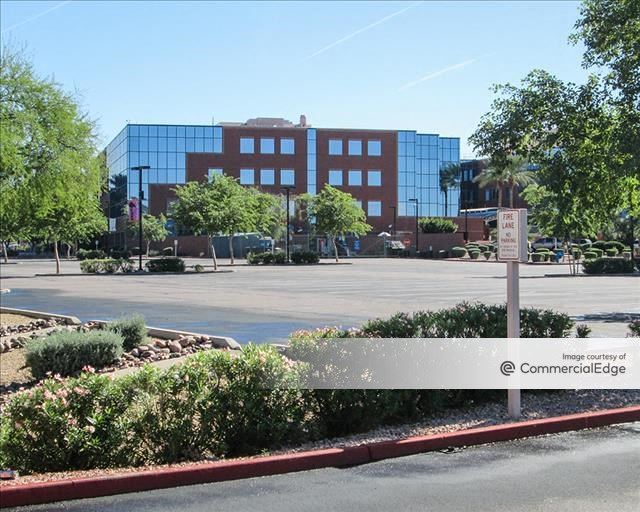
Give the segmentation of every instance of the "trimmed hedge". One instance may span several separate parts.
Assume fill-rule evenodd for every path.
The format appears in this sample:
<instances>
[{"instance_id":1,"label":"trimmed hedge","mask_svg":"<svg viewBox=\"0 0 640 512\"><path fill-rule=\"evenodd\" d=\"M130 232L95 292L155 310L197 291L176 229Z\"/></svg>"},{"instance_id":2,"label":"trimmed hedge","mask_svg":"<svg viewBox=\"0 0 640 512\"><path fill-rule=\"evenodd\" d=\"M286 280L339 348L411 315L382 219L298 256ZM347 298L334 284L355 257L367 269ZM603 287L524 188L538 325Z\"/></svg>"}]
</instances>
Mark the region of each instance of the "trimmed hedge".
<instances>
[{"instance_id":1,"label":"trimmed hedge","mask_svg":"<svg viewBox=\"0 0 640 512\"><path fill-rule=\"evenodd\" d=\"M107 255L105 251L101 250L87 249L79 249L76 253L76 257L78 260L97 259L106 259Z\"/></svg>"},{"instance_id":2,"label":"trimmed hedge","mask_svg":"<svg viewBox=\"0 0 640 512\"><path fill-rule=\"evenodd\" d=\"M608 248L610 249L606 249L605 252L607 257L613 257L617 256L618 252L619 251L615 248Z\"/></svg>"},{"instance_id":3,"label":"trimmed hedge","mask_svg":"<svg viewBox=\"0 0 640 512\"><path fill-rule=\"evenodd\" d=\"M270 252L265 252L257 253L249 252L246 257L247 261L251 265L257 265L286 264L286 254L282 252L278 252L274 253Z\"/></svg>"},{"instance_id":4,"label":"trimmed hedge","mask_svg":"<svg viewBox=\"0 0 640 512\"><path fill-rule=\"evenodd\" d=\"M469 251L469 257L474 260L479 259L480 255L480 251L478 250L473 250Z\"/></svg>"},{"instance_id":5,"label":"trimmed hedge","mask_svg":"<svg viewBox=\"0 0 640 512\"><path fill-rule=\"evenodd\" d=\"M418 223L422 233L455 233L458 229L458 225L453 221L439 217L423 217L419 219Z\"/></svg>"},{"instance_id":6,"label":"trimmed hedge","mask_svg":"<svg viewBox=\"0 0 640 512\"><path fill-rule=\"evenodd\" d=\"M107 330L119 334L123 339L123 348L128 351L141 345L144 344L147 338L147 329L144 317L138 314L135 314L112 321L107 324Z\"/></svg>"},{"instance_id":7,"label":"trimmed hedge","mask_svg":"<svg viewBox=\"0 0 640 512\"><path fill-rule=\"evenodd\" d=\"M294 252L290 254L291 261L295 264L315 264L319 263L320 257L316 252L310 251L302 251L298 252Z\"/></svg>"},{"instance_id":8,"label":"trimmed hedge","mask_svg":"<svg viewBox=\"0 0 640 512\"><path fill-rule=\"evenodd\" d=\"M41 379L49 372L63 376L67 376L79 371L86 366L101 367L117 361L123 350L123 337L115 332L101 331L80 332L68 331L54 334L34 341L28 344L26 348L26 362L36 379Z\"/></svg>"},{"instance_id":9,"label":"trimmed hedge","mask_svg":"<svg viewBox=\"0 0 640 512\"><path fill-rule=\"evenodd\" d=\"M493 254L493 252L489 250L487 250L483 252L483 254L486 260L489 260Z\"/></svg>"},{"instance_id":10,"label":"trimmed hedge","mask_svg":"<svg viewBox=\"0 0 640 512\"><path fill-rule=\"evenodd\" d=\"M80 268L82 273L90 273L94 274L101 273L106 273L111 274L120 271L123 273L128 273L133 271L134 267L134 261L127 259L120 259L107 258L103 259L88 259L80 261Z\"/></svg>"},{"instance_id":11,"label":"trimmed hedge","mask_svg":"<svg viewBox=\"0 0 640 512\"><path fill-rule=\"evenodd\" d=\"M180 273L185 271L185 265L184 261L180 258L174 257L162 257L158 259L149 260L145 266L149 272L175 272Z\"/></svg>"},{"instance_id":12,"label":"trimmed hedge","mask_svg":"<svg viewBox=\"0 0 640 512\"><path fill-rule=\"evenodd\" d=\"M452 257L459 258L465 257L467 253L467 249L463 247L459 247L455 246L457 247L452 247L450 250Z\"/></svg>"},{"instance_id":13,"label":"trimmed hedge","mask_svg":"<svg viewBox=\"0 0 640 512\"><path fill-rule=\"evenodd\" d=\"M608 257L606 258L601 258L589 259L582 262L584 274L615 274L634 273L634 261L621 258Z\"/></svg>"}]
</instances>

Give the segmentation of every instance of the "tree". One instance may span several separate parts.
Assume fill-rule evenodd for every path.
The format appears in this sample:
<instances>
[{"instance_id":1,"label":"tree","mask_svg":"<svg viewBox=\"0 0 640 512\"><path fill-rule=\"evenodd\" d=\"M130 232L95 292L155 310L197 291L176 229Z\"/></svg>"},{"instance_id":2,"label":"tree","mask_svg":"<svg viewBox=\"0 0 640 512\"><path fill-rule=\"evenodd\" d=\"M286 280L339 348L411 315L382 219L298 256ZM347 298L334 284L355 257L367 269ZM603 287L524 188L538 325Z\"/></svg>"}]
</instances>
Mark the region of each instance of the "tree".
<instances>
[{"instance_id":1,"label":"tree","mask_svg":"<svg viewBox=\"0 0 640 512\"><path fill-rule=\"evenodd\" d=\"M509 157L507 165L504 169L503 174L505 184L510 190L510 207L514 208L514 202L515 194L518 188L523 188L531 184L535 183L535 173L529 170L529 163L522 157L515 155Z\"/></svg>"},{"instance_id":2,"label":"tree","mask_svg":"<svg viewBox=\"0 0 640 512\"><path fill-rule=\"evenodd\" d=\"M99 196L105 183L97 153L94 123L82 112L76 100L65 92L54 81L37 77L31 65L20 52L4 47L0 60L0 134L2 141L0 152L0 188L4 194L10 187L19 192L20 208L24 209L23 219L25 223L21 232L53 244L56 258L56 272L61 271L57 243L93 235L106 227L100 208Z\"/></svg>"},{"instance_id":3,"label":"tree","mask_svg":"<svg viewBox=\"0 0 640 512\"><path fill-rule=\"evenodd\" d=\"M503 169L490 163L488 167L482 170L482 172L473 179L473 182L477 182L480 187L484 188L492 186L495 187L498 195L498 207L502 207L503 197L503 190L505 182L505 177Z\"/></svg>"},{"instance_id":4,"label":"tree","mask_svg":"<svg viewBox=\"0 0 640 512\"><path fill-rule=\"evenodd\" d=\"M255 230L262 234L266 234L277 240L285 235L286 227L286 199L281 195L275 195L261 192L255 188L248 189L254 196L256 215Z\"/></svg>"},{"instance_id":5,"label":"tree","mask_svg":"<svg viewBox=\"0 0 640 512\"><path fill-rule=\"evenodd\" d=\"M8 257L7 246L9 242L29 238L27 210L24 206L24 188L9 186L9 183L0 183L0 243L2 247L4 261L8 263Z\"/></svg>"},{"instance_id":6,"label":"tree","mask_svg":"<svg viewBox=\"0 0 640 512\"><path fill-rule=\"evenodd\" d=\"M449 212L448 207L448 193L449 189L454 188L458 185L458 179L460 175L460 164L449 164L440 170L439 175L439 182L440 190L443 192L445 201L445 216L448 216Z\"/></svg>"},{"instance_id":7,"label":"tree","mask_svg":"<svg viewBox=\"0 0 640 512\"><path fill-rule=\"evenodd\" d=\"M167 219L162 213L157 217L150 214L143 214L142 219L142 225L143 237L146 243L146 255L149 256L150 242L162 242L168 237L169 232L166 228ZM139 227L137 222L131 222L129 225L129 230L132 235L137 235L138 233Z\"/></svg>"},{"instance_id":8,"label":"tree","mask_svg":"<svg viewBox=\"0 0 640 512\"><path fill-rule=\"evenodd\" d=\"M366 216L364 211L355 201L351 194L343 192L329 185L325 185L321 192L314 196L306 195L304 199L307 203L307 211L309 216L315 219L316 230L330 237L334 246L336 263L339 259L337 244L337 237L351 233L358 235L365 235L373 228L366 221Z\"/></svg>"},{"instance_id":9,"label":"tree","mask_svg":"<svg viewBox=\"0 0 640 512\"><path fill-rule=\"evenodd\" d=\"M215 270L217 267L217 260L215 250L211 242L214 235L221 234L228 235L231 264L234 264L233 238L236 233L252 231L255 227L258 219L256 194L242 186L232 177L220 175L208 182L203 183L191 182L175 189L178 200L174 203L171 213L172 218L180 225L190 229L197 234L206 234L209 238Z\"/></svg>"}]
</instances>

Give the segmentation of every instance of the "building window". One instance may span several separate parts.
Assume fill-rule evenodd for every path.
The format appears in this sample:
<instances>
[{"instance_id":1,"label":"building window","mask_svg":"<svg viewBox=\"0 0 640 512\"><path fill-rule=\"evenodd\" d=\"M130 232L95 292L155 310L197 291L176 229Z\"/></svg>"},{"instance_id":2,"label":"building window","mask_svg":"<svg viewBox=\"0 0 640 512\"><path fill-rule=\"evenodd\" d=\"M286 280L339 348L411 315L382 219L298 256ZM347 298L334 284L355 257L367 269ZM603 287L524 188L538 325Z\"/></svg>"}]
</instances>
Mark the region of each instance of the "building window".
<instances>
[{"instance_id":1,"label":"building window","mask_svg":"<svg viewBox=\"0 0 640 512\"><path fill-rule=\"evenodd\" d=\"M295 154L295 140L292 138L283 138L281 139L280 140L280 153L283 154L288 154L292 155Z\"/></svg>"},{"instance_id":2,"label":"building window","mask_svg":"<svg viewBox=\"0 0 640 512\"><path fill-rule=\"evenodd\" d=\"M208 171L208 180L211 181L216 176L222 175L223 173L223 169L221 168L209 168Z\"/></svg>"},{"instance_id":3,"label":"building window","mask_svg":"<svg viewBox=\"0 0 640 512\"><path fill-rule=\"evenodd\" d=\"M290 186L295 185L295 173L293 169L281 169L280 172L280 184Z\"/></svg>"},{"instance_id":4,"label":"building window","mask_svg":"<svg viewBox=\"0 0 640 512\"><path fill-rule=\"evenodd\" d=\"M342 155L343 151L342 144L342 140L338 139L329 139L329 155Z\"/></svg>"},{"instance_id":5,"label":"building window","mask_svg":"<svg viewBox=\"0 0 640 512\"><path fill-rule=\"evenodd\" d=\"M362 184L362 174L361 170L349 170L348 175L348 185L351 186L361 186Z\"/></svg>"},{"instance_id":6,"label":"building window","mask_svg":"<svg viewBox=\"0 0 640 512\"><path fill-rule=\"evenodd\" d=\"M360 140L354 140L350 139L348 142L348 153L349 155L358 156L362 155L362 141Z\"/></svg>"},{"instance_id":7,"label":"building window","mask_svg":"<svg viewBox=\"0 0 640 512\"><path fill-rule=\"evenodd\" d=\"M338 170L334 169L329 171L329 185L336 186L341 186L342 184L342 170Z\"/></svg>"},{"instance_id":8,"label":"building window","mask_svg":"<svg viewBox=\"0 0 640 512\"><path fill-rule=\"evenodd\" d=\"M382 209L382 205L381 201L368 201L368 208L367 215L370 217L377 217L381 216Z\"/></svg>"},{"instance_id":9,"label":"building window","mask_svg":"<svg viewBox=\"0 0 640 512\"><path fill-rule=\"evenodd\" d=\"M273 138L261 138L260 141L260 153L263 154L274 154L275 152L275 139Z\"/></svg>"},{"instance_id":10,"label":"building window","mask_svg":"<svg viewBox=\"0 0 640 512\"><path fill-rule=\"evenodd\" d=\"M245 185L253 185L254 183L254 169L241 169L240 172L240 184Z\"/></svg>"},{"instance_id":11,"label":"building window","mask_svg":"<svg viewBox=\"0 0 640 512\"><path fill-rule=\"evenodd\" d=\"M368 185L371 186L380 186L382 185L381 181L381 171L379 170L371 170L369 171L368 172Z\"/></svg>"},{"instance_id":12,"label":"building window","mask_svg":"<svg viewBox=\"0 0 640 512\"><path fill-rule=\"evenodd\" d=\"M241 137L240 140L240 153L245 154L253 154L254 152L254 138L250 137Z\"/></svg>"},{"instance_id":13,"label":"building window","mask_svg":"<svg viewBox=\"0 0 640 512\"><path fill-rule=\"evenodd\" d=\"M275 185L275 170L273 169L261 169L260 174L260 184L263 185Z\"/></svg>"},{"instance_id":14,"label":"building window","mask_svg":"<svg viewBox=\"0 0 640 512\"><path fill-rule=\"evenodd\" d=\"M367 143L367 152L368 156L381 156L381 141L379 140L369 140Z\"/></svg>"}]
</instances>

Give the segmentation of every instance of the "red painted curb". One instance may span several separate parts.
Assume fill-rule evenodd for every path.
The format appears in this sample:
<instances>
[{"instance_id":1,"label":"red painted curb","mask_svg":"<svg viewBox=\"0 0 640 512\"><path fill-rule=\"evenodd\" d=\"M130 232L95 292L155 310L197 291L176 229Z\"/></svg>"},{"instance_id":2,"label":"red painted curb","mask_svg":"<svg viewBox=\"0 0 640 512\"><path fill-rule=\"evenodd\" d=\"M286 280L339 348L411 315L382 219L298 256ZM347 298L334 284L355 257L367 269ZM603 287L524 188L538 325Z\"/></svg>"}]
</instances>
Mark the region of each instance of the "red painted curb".
<instances>
[{"instance_id":1,"label":"red painted curb","mask_svg":"<svg viewBox=\"0 0 640 512\"><path fill-rule=\"evenodd\" d=\"M441 434L414 437L393 441L386 441L351 447L325 449L234 461L223 461L134 473L10 486L0 488L0 508L10 507L103 496L171 487L272 475L323 468L353 465L451 447L491 443L527 437L636 421L640 421L640 405L624 408L577 414L491 426Z\"/></svg>"}]
</instances>

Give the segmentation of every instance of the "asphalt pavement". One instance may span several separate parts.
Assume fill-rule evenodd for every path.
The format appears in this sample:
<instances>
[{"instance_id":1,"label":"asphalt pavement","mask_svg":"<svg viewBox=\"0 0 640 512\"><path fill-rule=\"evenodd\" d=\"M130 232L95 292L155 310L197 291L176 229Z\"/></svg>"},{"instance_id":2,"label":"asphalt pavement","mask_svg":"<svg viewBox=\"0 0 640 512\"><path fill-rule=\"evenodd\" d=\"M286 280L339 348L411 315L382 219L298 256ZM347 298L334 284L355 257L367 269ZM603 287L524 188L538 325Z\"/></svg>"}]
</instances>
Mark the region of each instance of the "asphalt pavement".
<instances>
[{"instance_id":1,"label":"asphalt pavement","mask_svg":"<svg viewBox=\"0 0 640 512\"><path fill-rule=\"evenodd\" d=\"M472 447L450 453L433 452L346 468L331 468L281 475L128 494L13 509L17 511L78 512L217 512L362 511L373 512L452 511L531 512L535 511L608 512L638 512L640 508L640 422L598 429L558 434Z\"/></svg>"}]
</instances>

